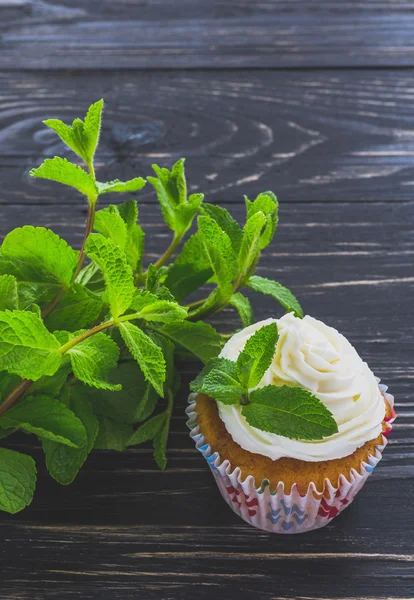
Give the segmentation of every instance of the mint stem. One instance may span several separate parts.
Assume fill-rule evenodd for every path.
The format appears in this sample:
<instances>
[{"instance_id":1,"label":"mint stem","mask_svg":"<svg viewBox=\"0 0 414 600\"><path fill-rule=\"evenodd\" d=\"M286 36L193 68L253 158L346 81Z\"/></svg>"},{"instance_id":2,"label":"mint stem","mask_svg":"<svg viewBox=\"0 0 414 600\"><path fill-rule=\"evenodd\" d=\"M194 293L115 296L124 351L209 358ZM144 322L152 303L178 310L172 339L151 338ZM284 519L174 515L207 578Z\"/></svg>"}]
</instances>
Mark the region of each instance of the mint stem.
<instances>
[{"instance_id":1,"label":"mint stem","mask_svg":"<svg viewBox=\"0 0 414 600\"><path fill-rule=\"evenodd\" d=\"M248 398L246 394L243 394L241 397L240 404L243 406L248 405L250 403Z\"/></svg>"},{"instance_id":2,"label":"mint stem","mask_svg":"<svg viewBox=\"0 0 414 600\"><path fill-rule=\"evenodd\" d=\"M78 264L73 277L73 281L76 280L78 275L81 270L86 257L85 247L87 240L93 229L95 214L96 205L96 201L94 202L89 202L88 212L86 224L84 237L81 248L78 258Z\"/></svg>"},{"instance_id":3,"label":"mint stem","mask_svg":"<svg viewBox=\"0 0 414 600\"><path fill-rule=\"evenodd\" d=\"M6 412L10 407L14 405L25 392L29 389L33 382L32 380L27 379L23 379L12 391L5 399L0 405L0 416Z\"/></svg>"},{"instance_id":4,"label":"mint stem","mask_svg":"<svg viewBox=\"0 0 414 600\"><path fill-rule=\"evenodd\" d=\"M49 303L45 306L41 312L41 315L44 320L54 309L61 299L66 290L64 287L61 287L57 293Z\"/></svg>"},{"instance_id":5,"label":"mint stem","mask_svg":"<svg viewBox=\"0 0 414 600\"><path fill-rule=\"evenodd\" d=\"M158 269L164 265L170 258L174 252L181 241L183 236L175 234L172 241L167 249L162 255L153 265ZM137 286L138 285L145 282L147 277L148 271L147 271L136 277L135 281Z\"/></svg>"},{"instance_id":6,"label":"mint stem","mask_svg":"<svg viewBox=\"0 0 414 600\"><path fill-rule=\"evenodd\" d=\"M84 236L80 252L78 256L78 261L76 269L72 278L72 282L75 281L78 275L81 270L86 257L85 248L87 240L93 229L97 198L91 198L88 203L88 213L86 223ZM66 291L67 290L62 286L52 300L43 309L41 313L43 319L50 315L59 302ZM91 167L93 170L93 165Z\"/></svg>"},{"instance_id":7,"label":"mint stem","mask_svg":"<svg viewBox=\"0 0 414 600\"><path fill-rule=\"evenodd\" d=\"M226 307L228 303L228 300L224 300L209 308L204 310L202 309L198 312L194 314L187 317L187 321L195 322L220 311ZM243 283L246 276L240 272L233 286L233 295ZM189 310L193 310L197 308L203 304L208 298L203 299L193 303L186 306Z\"/></svg>"}]
</instances>

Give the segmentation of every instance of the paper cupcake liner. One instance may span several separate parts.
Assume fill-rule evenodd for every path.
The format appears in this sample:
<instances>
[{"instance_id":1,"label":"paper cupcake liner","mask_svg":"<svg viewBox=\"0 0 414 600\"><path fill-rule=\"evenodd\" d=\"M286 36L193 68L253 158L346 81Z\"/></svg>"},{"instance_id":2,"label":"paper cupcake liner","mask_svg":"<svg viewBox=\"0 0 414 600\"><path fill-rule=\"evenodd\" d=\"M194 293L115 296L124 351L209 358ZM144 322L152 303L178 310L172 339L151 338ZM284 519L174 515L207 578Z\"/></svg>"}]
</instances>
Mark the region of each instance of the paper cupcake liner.
<instances>
[{"instance_id":1,"label":"paper cupcake liner","mask_svg":"<svg viewBox=\"0 0 414 600\"><path fill-rule=\"evenodd\" d=\"M196 447L205 458L213 474L223 497L235 513L248 523L258 528L269 532L285 534L302 533L323 527L351 503L381 459L383 450L387 444L386 438L392 429L391 424L396 418L393 396L387 393L387 387L379 383L380 388L392 410L392 416L386 419L389 428L383 435L383 444L376 447L375 454L369 456L367 462L362 462L358 471L353 469L346 475L341 473L335 486L326 478L324 484L324 490L318 491L314 483L310 482L306 494L301 494L295 483L288 494L285 490L283 481L278 483L275 491L270 492L268 480L263 480L260 486L256 487L254 476L248 475L243 482L240 468L232 466L228 460L222 460L217 452L212 452L210 445L206 443L197 423L196 402L196 394L191 394L186 412L189 417L187 424L190 430L190 437L194 440Z\"/></svg>"}]
</instances>

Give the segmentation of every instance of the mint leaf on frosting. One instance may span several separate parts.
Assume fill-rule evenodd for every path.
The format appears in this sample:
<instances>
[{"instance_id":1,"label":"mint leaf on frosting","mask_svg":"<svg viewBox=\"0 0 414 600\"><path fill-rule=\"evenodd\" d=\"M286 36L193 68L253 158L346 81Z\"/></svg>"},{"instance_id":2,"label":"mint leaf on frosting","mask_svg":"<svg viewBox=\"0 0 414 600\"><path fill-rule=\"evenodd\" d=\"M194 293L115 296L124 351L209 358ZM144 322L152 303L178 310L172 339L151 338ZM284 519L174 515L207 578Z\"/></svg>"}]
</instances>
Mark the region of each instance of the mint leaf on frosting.
<instances>
[{"instance_id":1,"label":"mint leaf on frosting","mask_svg":"<svg viewBox=\"0 0 414 600\"><path fill-rule=\"evenodd\" d=\"M319 440L338 432L338 427L331 413L321 401L309 391L299 387L292 387L284 386L280 387L272 386L266 386L250 393L249 398L251 403L242 407L242 413L250 425L262 430L292 439L309 440Z\"/></svg>"},{"instance_id":2,"label":"mint leaf on frosting","mask_svg":"<svg viewBox=\"0 0 414 600\"><path fill-rule=\"evenodd\" d=\"M237 361L241 376L246 388L252 388L258 385L266 371L270 365L276 350L276 346L278 339L278 331L276 323L272 323L258 329L247 341L243 350L239 355Z\"/></svg>"},{"instance_id":3,"label":"mint leaf on frosting","mask_svg":"<svg viewBox=\"0 0 414 600\"><path fill-rule=\"evenodd\" d=\"M237 363L224 358L218 358L213 360L204 368L200 374L190 385L191 390L196 392L203 393L225 404L238 404L242 398L246 391L240 380L240 375Z\"/></svg>"}]
</instances>

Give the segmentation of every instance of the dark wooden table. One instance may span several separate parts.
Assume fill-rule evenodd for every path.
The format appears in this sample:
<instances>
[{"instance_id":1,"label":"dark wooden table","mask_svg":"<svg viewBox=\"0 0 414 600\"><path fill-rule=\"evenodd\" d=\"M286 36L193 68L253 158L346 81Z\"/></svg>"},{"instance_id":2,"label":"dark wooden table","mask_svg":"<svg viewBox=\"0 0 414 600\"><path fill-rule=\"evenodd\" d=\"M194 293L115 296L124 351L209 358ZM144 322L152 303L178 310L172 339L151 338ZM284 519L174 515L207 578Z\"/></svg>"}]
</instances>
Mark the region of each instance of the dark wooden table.
<instances>
[{"instance_id":1,"label":"dark wooden table","mask_svg":"<svg viewBox=\"0 0 414 600\"><path fill-rule=\"evenodd\" d=\"M414 597L414 470L413 335L414 257L414 3L404 0L179 0L0 0L0 234L25 223L50 226L72 243L80 243L86 211L81 199L62 188L28 178L28 170L46 157L66 151L53 134L42 127L42 119L56 116L68 120L83 113L91 102L103 96L106 101L105 124L97 162L101 178L147 175L154 160L167 165L185 155L191 188L205 192L209 201L222 203L241 219L244 211L242 197L272 188L281 201L281 223L274 244L267 250L258 272L281 280L299 296L306 311L343 331L396 397L398 420L382 463L351 507L324 529L301 536L273 536L247 526L224 505L206 464L190 442L185 424L186 385L194 373L188 368L173 420L167 472L157 471L148 446L122 453L94 452L72 486L62 488L47 476L41 450L22 436L14 447L33 452L39 468L38 492L30 508L15 516L0 515L0 598L34 600L52 598L172 600L203 599L389 599ZM148 188L141 193L141 218L148 231L149 252L155 257L170 235L161 222L153 194ZM276 314L273 302L255 300L256 319ZM229 324L235 320L229 311L224 317Z\"/></svg>"}]
</instances>

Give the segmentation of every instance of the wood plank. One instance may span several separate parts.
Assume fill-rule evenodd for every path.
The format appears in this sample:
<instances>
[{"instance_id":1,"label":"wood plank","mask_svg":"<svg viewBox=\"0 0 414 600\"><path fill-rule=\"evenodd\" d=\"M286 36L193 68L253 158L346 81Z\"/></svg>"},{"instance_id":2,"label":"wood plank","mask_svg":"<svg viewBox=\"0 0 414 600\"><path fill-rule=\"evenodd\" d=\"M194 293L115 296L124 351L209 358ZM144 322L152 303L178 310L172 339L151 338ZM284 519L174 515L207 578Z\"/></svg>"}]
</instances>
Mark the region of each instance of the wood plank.
<instances>
[{"instance_id":1,"label":"wood plank","mask_svg":"<svg viewBox=\"0 0 414 600\"><path fill-rule=\"evenodd\" d=\"M85 525L80 524L75 512L77 506L61 506L66 524L62 525L53 511L46 527L35 521L2 525L4 534L11 541L2 573L2 591L6 599L28 598L26 590L30 589L30 599L59 598L111 598L157 600L164 599L181 600L196 597L208 600L213 596L249 600L259 593L262 600L280 600L288 598L341 599L359 598L367 600L412 598L412 549L396 529L406 527L406 517L397 510L391 522L388 506L399 499L390 485L375 483L361 492L360 499L324 529L301 536L274 536L253 529L237 519L219 496L208 472L204 478L197 480L184 496L176 494L186 476L174 474L175 493L148 495L144 504L139 496L119 496L106 505L106 520L99 525L91 525L92 511ZM414 491L402 481L400 493L410 494ZM387 498L387 502L378 501L374 511L368 508L379 498ZM119 484L123 476L114 476L112 486ZM365 515L359 509L365 501L368 510ZM168 506L169 522L162 522ZM154 485L152 481L145 481L144 486ZM125 512L131 520L125 524ZM61 499L52 496L50 503ZM154 526L146 522L158 520Z\"/></svg>"},{"instance_id":2,"label":"wood plank","mask_svg":"<svg viewBox=\"0 0 414 600\"><path fill-rule=\"evenodd\" d=\"M329 0L312 3L295 0L249 2L245 0L209 0L184 0L178 4L172 0L159 0L151 2L134 2L119 0L115 3L110 0L83 2L79 0L0 0L0 69L108 69L200 68L293 67L409 66L414 65L414 47L412 37L414 18L411 3L406 1L376 0L370 2Z\"/></svg>"},{"instance_id":3,"label":"wood plank","mask_svg":"<svg viewBox=\"0 0 414 600\"><path fill-rule=\"evenodd\" d=\"M284 72L249 71L220 73L159 72L156 78L146 72L93 74L0 73L0 169L1 203L83 203L82 198L68 188L29 178L28 171L44 158L59 154L74 157L55 136L41 124L44 118L60 117L67 121L85 113L88 104L103 94L107 102L101 146L97 156L97 172L101 179L123 178L150 174L152 162L168 165L181 156L186 156L191 191L203 191L211 201L239 202L243 194L252 196L266 189L273 189L283 202L308 202L411 201L413 189L414 74L410 71ZM139 195L145 201L154 201L153 190L148 186Z\"/></svg>"}]
</instances>

